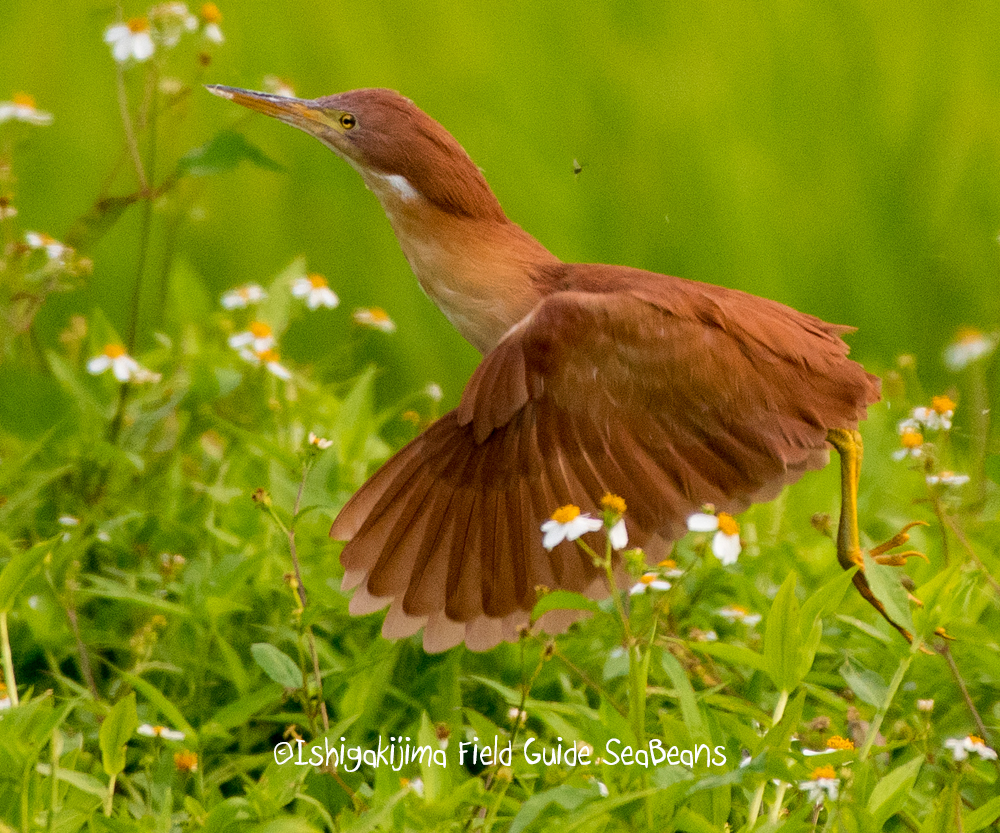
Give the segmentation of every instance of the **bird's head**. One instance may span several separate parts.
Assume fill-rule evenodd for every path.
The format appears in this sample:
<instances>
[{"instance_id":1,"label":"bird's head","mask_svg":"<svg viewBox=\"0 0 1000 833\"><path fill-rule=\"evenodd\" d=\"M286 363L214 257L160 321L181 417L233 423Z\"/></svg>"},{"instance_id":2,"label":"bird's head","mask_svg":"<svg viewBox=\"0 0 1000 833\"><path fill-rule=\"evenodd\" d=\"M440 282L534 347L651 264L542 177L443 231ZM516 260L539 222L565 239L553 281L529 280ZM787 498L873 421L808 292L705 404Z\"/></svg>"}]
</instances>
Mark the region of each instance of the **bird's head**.
<instances>
[{"instance_id":1,"label":"bird's head","mask_svg":"<svg viewBox=\"0 0 1000 833\"><path fill-rule=\"evenodd\" d=\"M405 201L422 199L451 214L476 219L505 221L503 211L479 170L458 142L443 127L400 94L386 89L361 89L315 99L300 99L212 84L206 88L211 92L254 110L276 118L313 136L354 166L383 202L388 194Z\"/></svg>"}]
</instances>

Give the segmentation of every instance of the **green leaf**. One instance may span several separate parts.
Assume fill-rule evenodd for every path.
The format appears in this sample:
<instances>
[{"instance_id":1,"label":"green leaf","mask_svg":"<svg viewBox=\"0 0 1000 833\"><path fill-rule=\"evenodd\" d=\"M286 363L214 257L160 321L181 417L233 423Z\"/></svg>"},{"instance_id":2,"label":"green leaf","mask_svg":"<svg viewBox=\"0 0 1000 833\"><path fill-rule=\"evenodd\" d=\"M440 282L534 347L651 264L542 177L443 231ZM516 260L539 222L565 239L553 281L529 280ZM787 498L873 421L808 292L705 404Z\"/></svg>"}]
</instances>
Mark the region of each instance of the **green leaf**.
<instances>
[{"instance_id":1,"label":"green leaf","mask_svg":"<svg viewBox=\"0 0 1000 833\"><path fill-rule=\"evenodd\" d=\"M190 151L178 161L178 169L179 173L198 177L212 175L232 170L245 161L258 167L278 172L283 171L283 167L241 134L231 130L223 130L203 145Z\"/></svg>"},{"instance_id":2,"label":"green leaf","mask_svg":"<svg viewBox=\"0 0 1000 833\"><path fill-rule=\"evenodd\" d=\"M532 620L536 621L545 613L552 610L578 610L596 613L601 609L598 603L579 593L563 590L558 590L542 595L532 610Z\"/></svg>"},{"instance_id":3,"label":"green leaf","mask_svg":"<svg viewBox=\"0 0 1000 833\"><path fill-rule=\"evenodd\" d=\"M661 655L660 662L670 679L679 702L683 722L690 734L693 744L709 743L711 738L699 709L694 691L687 674L674 656L665 650Z\"/></svg>"},{"instance_id":4,"label":"green leaf","mask_svg":"<svg viewBox=\"0 0 1000 833\"><path fill-rule=\"evenodd\" d=\"M767 662L763 656L749 648L743 646L718 642L687 642L686 646L695 651L715 657L730 666L746 666L757 671L767 672Z\"/></svg>"},{"instance_id":5,"label":"green leaf","mask_svg":"<svg viewBox=\"0 0 1000 833\"><path fill-rule=\"evenodd\" d=\"M963 816L962 830L966 833L974 833L994 823L1000 816L1000 795L986 802L983 806Z\"/></svg>"},{"instance_id":6,"label":"green leaf","mask_svg":"<svg viewBox=\"0 0 1000 833\"><path fill-rule=\"evenodd\" d=\"M16 551L0 572L0 610L10 611L17 600L21 589L51 551L51 542L43 541L24 551Z\"/></svg>"},{"instance_id":7,"label":"green leaf","mask_svg":"<svg viewBox=\"0 0 1000 833\"><path fill-rule=\"evenodd\" d=\"M866 551L864 555L865 575L874 595L884 606L891 619L912 633L914 628L909 600L905 589L900 582L895 568L878 564Z\"/></svg>"},{"instance_id":8,"label":"green leaf","mask_svg":"<svg viewBox=\"0 0 1000 833\"><path fill-rule=\"evenodd\" d=\"M124 770L126 759L126 747L129 740L134 734L139 724L137 713L135 692L133 691L114 705L100 727L99 742L104 770L108 776L115 777Z\"/></svg>"},{"instance_id":9,"label":"green leaf","mask_svg":"<svg viewBox=\"0 0 1000 833\"><path fill-rule=\"evenodd\" d=\"M869 798L866 810L874 816L875 829L883 829L886 821L901 809L915 782L924 760L922 756L917 756L907 763L892 770L876 784Z\"/></svg>"},{"instance_id":10,"label":"green leaf","mask_svg":"<svg viewBox=\"0 0 1000 833\"><path fill-rule=\"evenodd\" d=\"M293 659L276 647L268 643L253 643L251 647L251 652L256 663L272 680L289 689L297 689L302 687L303 683L302 671Z\"/></svg>"},{"instance_id":11,"label":"green leaf","mask_svg":"<svg viewBox=\"0 0 1000 833\"><path fill-rule=\"evenodd\" d=\"M197 738L197 733L178 708L155 686L143 678L121 669L120 674L153 705L174 728L185 733L188 738Z\"/></svg>"},{"instance_id":12,"label":"green leaf","mask_svg":"<svg viewBox=\"0 0 1000 833\"><path fill-rule=\"evenodd\" d=\"M875 671L857 666L849 657L839 669L841 675L855 695L868 704L879 707L885 702L888 689L883 679Z\"/></svg>"},{"instance_id":13,"label":"green leaf","mask_svg":"<svg viewBox=\"0 0 1000 833\"><path fill-rule=\"evenodd\" d=\"M790 692L800 683L799 673L801 644L799 604L795 595L795 573L790 573L776 595L768 615L764 637L764 656L767 672L778 690Z\"/></svg>"},{"instance_id":14,"label":"green leaf","mask_svg":"<svg viewBox=\"0 0 1000 833\"><path fill-rule=\"evenodd\" d=\"M852 568L837 574L835 578L825 583L804 602L801 608L801 621L804 627L811 628L811 623L817 619L838 612L844 597L853 582L853 577L858 568Z\"/></svg>"}]
</instances>

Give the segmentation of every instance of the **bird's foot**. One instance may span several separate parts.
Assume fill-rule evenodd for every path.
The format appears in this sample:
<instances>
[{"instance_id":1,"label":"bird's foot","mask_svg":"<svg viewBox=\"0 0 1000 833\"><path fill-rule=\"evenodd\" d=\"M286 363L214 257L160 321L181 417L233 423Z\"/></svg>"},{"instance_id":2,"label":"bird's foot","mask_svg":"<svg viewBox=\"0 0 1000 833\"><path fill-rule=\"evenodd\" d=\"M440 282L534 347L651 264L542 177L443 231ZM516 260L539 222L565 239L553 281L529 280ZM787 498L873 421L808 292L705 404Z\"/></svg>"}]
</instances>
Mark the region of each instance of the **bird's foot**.
<instances>
[{"instance_id":1,"label":"bird's foot","mask_svg":"<svg viewBox=\"0 0 1000 833\"><path fill-rule=\"evenodd\" d=\"M868 554L879 564L890 566L903 566L909 558L918 557L930 561L924 553L914 550L909 550L899 553L890 553L889 551L903 545L909 541L909 530L915 526L929 526L925 521L913 521L905 526L888 540L870 549Z\"/></svg>"}]
</instances>

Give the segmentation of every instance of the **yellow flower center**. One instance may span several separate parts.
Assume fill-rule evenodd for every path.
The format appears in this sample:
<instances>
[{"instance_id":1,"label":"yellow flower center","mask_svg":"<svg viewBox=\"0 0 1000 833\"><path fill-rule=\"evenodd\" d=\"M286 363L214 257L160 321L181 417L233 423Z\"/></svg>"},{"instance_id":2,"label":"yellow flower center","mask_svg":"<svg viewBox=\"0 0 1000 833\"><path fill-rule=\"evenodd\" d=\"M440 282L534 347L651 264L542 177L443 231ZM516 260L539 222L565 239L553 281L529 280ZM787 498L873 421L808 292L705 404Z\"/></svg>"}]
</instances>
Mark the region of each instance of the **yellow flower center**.
<instances>
[{"instance_id":1,"label":"yellow flower center","mask_svg":"<svg viewBox=\"0 0 1000 833\"><path fill-rule=\"evenodd\" d=\"M985 746L985 740L975 735L970 734L968 737L970 744L977 746Z\"/></svg>"},{"instance_id":2,"label":"yellow flower center","mask_svg":"<svg viewBox=\"0 0 1000 833\"><path fill-rule=\"evenodd\" d=\"M188 750L175 753L174 758L175 767L180 771L185 772L192 772L196 770L198 761L197 754Z\"/></svg>"},{"instance_id":3,"label":"yellow flower center","mask_svg":"<svg viewBox=\"0 0 1000 833\"><path fill-rule=\"evenodd\" d=\"M560 524L567 524L579 516L581 511L576 505L566 505L559 508L552 514L551 519Z\"/></svg>"},{"instance_id":4,"label":"yellow flower center","mask_svg":"<svg viewBox=\"0 0 1000 833\"><path fill-rule=\"evenodd\" d=\"M743 606L739 605L731 605L729 609L734 613L740 616L745 616L749 613L749 609Z\"/></svg>"},{"instance_id":5,"label":"yellow flower center","mask_svg":"<svg viewBox=\"0 0 1000 833\"><path fill-rule=\"evenodd\" d=\"M656 575L653 573L646 573L640 577L639 582L643 584L648 586L656 579Z\"/></svg>"},{"instance_id":6,"label":"yellow flower center","mask_svg":"<svg viewBox=\"0 0 1000 833\"><path fill-rule=\"evenodd\" d=\"M32 110L36 110L35 100L33 96L26 93L20 92L13 95L13 103L15 106Z\"/></svg>"},{"instance_id":7,"label":"yellow flower center","mask_svg":"<svg viewBox=\"0 0 1000 833\"><path fill-rule=\"evenodd\" d=\"M314 289L319 289L328 286L327 280L321 275L315 273L308 275L308 280Z\"/></svg>"},{"instance_id":8,"label":"yellow flower center","mask_svg":"<svg viewBox=\"0 0 1000 833\"><path fill-rule=\"evenodd\" d=\"M136 17L128 20L126 24L129 30L133 34L138 34L149 31L150 27L149 21L144 17Z\"/></svg>"},{"instance_id":9,"label":"yellow flower center","mask_svg":"<svg viewBox=\"0 0 1000 833\"><path fill-rule=\"evenodd\" d=\"M617 515L624 515L626 511L626 503L620 496L609 493L602 496L601 503L602 508Z\"/></svg>"},{"instance_id":10,"label":"yellow flower center","mask_svg":"<svg viewBox=\"0 0 1000 833\"><path fill-rule=\"evenodd\" d=\"M279 354L272 349L269 349L256 353L261 362L267 364L279 362Z\"/></svg>"},{"instance_id":11,"label":"yellow flower center","mask_svg":"<svg viewBox=\"0 0 1000 833\"><path fill-rule=\"evenodd\" d=\"M250 326L249 329L252 335L256 338L266 338L272 335L272 329L265 323L257 321L253 321Z\"/></svg>"},{"instance_id":12,"label":"yellow flower center","mask_svg":"<svg viewBox=\"0 0 1000 833\"><path fill-rule=\"evenodd\" d=\"M402 420L415 425L419 425L421 418L420 414L413 409L404 411L401 415Z\"/></svg>"},{"instance_id":13,"label":"yellow flower center","mask_svg":"<svg viewBox=\"0 0 1000 833\"><path fill-rule=\"evenodd\" d=\"M222 16L220 11L215 3L209 2L204 4L203 4L200 10L200 16L206 23L213 24L219 24L222 20Z\"/></svg>"},{"instance_id":14,"label":"yellow flower center","mask_svg":"<svg viewBox=\"0 0 1000 833\"><path fill-rule=\"evenodd\" d=\"M832 765L826 765L815 768L812 772L810 777L812 780L825 779L836 779L836 773Z\"/></svg>"},{"instance_id":15,"label":"yellow flower center","mask_svg":"<svg viewBox=\"0 0 1000 833\"><path fill-rule=\"evenodd\" d=\"M377 307L372 307L367 310L367 314L373 322L382 323L389 321L390 319L384 309Z\"/></svg>"},{"instance_id":16,"label":"yellow flower center","mask_svg":"<svg viewBox=\"0 0 1000 833\"><path fill-rule=\"evenodd\" d=\"M967 327L958 328L956 335L956 342L963 344L971 344L980 341L983 337L981 332L975 328Z\"/></svg>"},{"instance_id":17,"label":"yellow flower center","mask_svg":"<svg viewBox=\"0 0 1000 833\"><path fill-rule=\"evenodd\" d=\"M829 738L827 742L827 748L841 750L853 750L855 747L853 742L838 735L836 735Z\"/></svg>"},{"instance_id":18,"label":"yellow flower center","mask_svg":"<svg viewBox=\"0 0 1000 833\"><path fill-rule=\"evenodd\" d=\"M121 345L115 344L109 344L104 347L104 355L111 359L116 359L126 355L126 351Z\"/></svg>"},{"instance_id":19,"label":"yellow flower center","mask_svg":"<svg viewBox=\"0 0 1000 833\"><path fill-rule=\"evenodd\" d=\"M732 516L727 513L721 512L718 517L719 530L727 535L737 535L739 532L739 526Z\"/></svg>"},{"instance_id":20,"label":"yellow flower center","mask_svg":"<svg viewBox=\"0 0 1000 833\"><path fill-rule=\"evenodd\" d=\"M666 559L660 562L659 562L657 566L663 569L669 570L676 569L677 565L676 561L673 559Z\"/></svg>"},{"instance_id":21,"label":"yellow flower center","mask_svg":"<svg viewBox=\"0 0 1000 833\"><path fill-rule=\"evenodd\" d=\"M946 395L934 396L932 399L932 409L939 414L944 414L950 411L953 412L956 407L956 403L951 398Z\"/></svg>"},{"instance_id":22,"label":"yellow flower center","mask_svg":"<svg viewBox=\"0 0 1000 833\"><path fill-rule=\"evenodd\" d=\"M922 433L910 430L905 430L901 435L901 443L904 448L909 449L918 448L923 444L924 440Z\"/></svg>"}]
</instances>

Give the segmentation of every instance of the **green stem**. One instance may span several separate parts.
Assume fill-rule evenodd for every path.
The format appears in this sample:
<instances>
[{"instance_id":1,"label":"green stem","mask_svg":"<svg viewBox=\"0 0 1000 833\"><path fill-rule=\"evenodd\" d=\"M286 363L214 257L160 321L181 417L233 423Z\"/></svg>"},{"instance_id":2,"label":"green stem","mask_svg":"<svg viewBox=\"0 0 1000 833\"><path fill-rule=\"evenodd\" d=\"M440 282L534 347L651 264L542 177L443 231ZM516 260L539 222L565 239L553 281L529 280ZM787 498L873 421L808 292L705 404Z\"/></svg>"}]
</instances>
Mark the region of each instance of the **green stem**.
<instances>
[{"instance_id":1,"label":"green stem","mask_svg":"<svg viewBox=\"0 0 1000 833\"><path fill-rule=\"evenodd\" d=\"M765 779L758 787L754 794L750 805L747 825L747 829L751 829L757 821L763 804L764 793L767 782ZM772 715L772 726L776 725L781 719L790 696L790 692L784 689L779 693L779 697Z\"/></svg>"},{"instance_id":2,"label":"green stem","mask_svg":"<svg viewBox=\"0 0 1000 833\"><path fill-rule=\"evenodd\" d=\"M881 725L908 670L915 654L921 647L923 640L919 637L915 637L908 653L900 663L893 678L888 687L884 701L877 711L870 725L868 734L858 756L859 762L867 759L875 740L879 733Z\"/></svg>"},{"instance_id":3,"label":"green stem","mask_svg":"<svg viewBox=\"0 0 1000 833\"><path fill-rule=\"evenodd\" d=\"M19 702L15 675L12 658L12 654L10 646L7 615L8 610L0 610L0 650L2 650L2 663L4 675L4 681L7 688L7 694L13 707L19 706Z\"/></svg>"}]
</instances>

